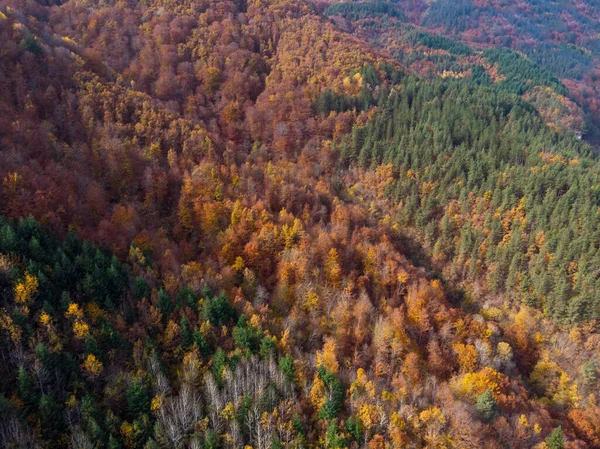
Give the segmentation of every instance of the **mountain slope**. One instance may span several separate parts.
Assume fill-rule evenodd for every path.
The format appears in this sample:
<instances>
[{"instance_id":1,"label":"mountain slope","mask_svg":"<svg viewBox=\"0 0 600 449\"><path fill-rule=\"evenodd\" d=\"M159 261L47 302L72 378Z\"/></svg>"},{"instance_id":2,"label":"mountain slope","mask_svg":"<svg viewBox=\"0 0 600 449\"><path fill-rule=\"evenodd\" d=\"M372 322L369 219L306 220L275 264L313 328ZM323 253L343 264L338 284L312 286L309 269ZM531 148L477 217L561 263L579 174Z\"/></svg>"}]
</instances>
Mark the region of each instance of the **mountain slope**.
<instances>
[{"instance_id":1,"label":"mountain slope","mask_svg":"<svg viewBox=\"0 0 600 449\"><path fill-rule=\"evenodd\" d=\"M310 3L279 0L253 2L188 0L0 2L0 273L0 445L8 447L190 448L600 447L597 398L600 337L597 332L597 160L591 148L560 126L548 127L523 95L566 97L565 84L533 66L532 85L513 82L494 88L489 66L479 74L482 79L422 79L410 74L388 55L389 46L366 42L367 26L350 34ZM350 21L425 17L425 4L400 11L382 5L358 7ZM493 50L483 55L453 42L453 52L465 58L512 59L513 55ZM404 46L448 46L449 42L414 32ZM413 70L418 64L399 58Z\"/></svg>"},{"instance_id":2,"label":"mountain slope","mask_svg":"<svg viewBox=\"0 0 600 449\"><path fill-rule=\"evenodd\" d=\"M597 84L599 65L599 43L597 34L600 18L600 10L594 1L506 2L465 0L457 3L444 0L426 2L412 1L374 2L334 2L323 11L345 29L361 34L423 76L466 77L481 82L483 71L491 78L487 81L516 92L532 102L550 125L562 130L571 130L593 143L597 142L599 114ZM354 14L350 11L374 4L387 5L394 10L373 14Z\"/></svg>"}]
</instances>

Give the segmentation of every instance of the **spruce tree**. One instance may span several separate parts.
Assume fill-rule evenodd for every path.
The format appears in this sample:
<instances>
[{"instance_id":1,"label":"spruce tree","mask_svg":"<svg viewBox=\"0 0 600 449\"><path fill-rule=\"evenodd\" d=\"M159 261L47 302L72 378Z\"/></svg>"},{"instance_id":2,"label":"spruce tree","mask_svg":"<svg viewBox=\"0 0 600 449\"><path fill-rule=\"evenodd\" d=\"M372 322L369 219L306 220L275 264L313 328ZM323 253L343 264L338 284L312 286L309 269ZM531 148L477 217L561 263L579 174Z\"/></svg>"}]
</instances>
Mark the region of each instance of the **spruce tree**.
<instances>
[{"instance_id":1,"label":"spruce tree","mask_svg":"<svg viewBox=\"0 0 600 449\"><path fill-rule=\"evenodd\" d=\"M544 441L549 449L564 449L564 445L565 441L562 429L562 426L558 426L560 427L555 428L548 438Z\"/></svg>"},{"instance_id":2,"label":"spruce tree","mask_svg":"<svg viewBox=\"0 0 600 449\"><path fill-rule=\"evenodd\" d=\"M475 407L480 415L485 421L489 422L494 418L497 413L497 406L496 402L493 397L491 390L487 389L486 391L477 397Z\"/></svg>"}]
</instances>

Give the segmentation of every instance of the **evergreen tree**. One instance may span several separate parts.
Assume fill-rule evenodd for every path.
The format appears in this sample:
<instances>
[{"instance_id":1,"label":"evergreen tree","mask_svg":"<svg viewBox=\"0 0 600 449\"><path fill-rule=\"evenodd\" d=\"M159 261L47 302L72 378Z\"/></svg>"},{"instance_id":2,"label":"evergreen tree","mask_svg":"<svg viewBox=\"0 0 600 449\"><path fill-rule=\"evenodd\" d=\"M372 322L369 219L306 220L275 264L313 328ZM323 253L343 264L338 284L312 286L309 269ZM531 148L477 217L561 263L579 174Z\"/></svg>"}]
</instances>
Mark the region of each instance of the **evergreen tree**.
<instances>
[{"instance_id":1,"label":"evergreen tree","mask_svg":"<svg viewBox=\"0 0 600 449\"><path fill-rule=\"evenodd\" d=\"M547 445L548 449L564 449L564 445L565 441L562 429L562 426L559 426L553 430L553 431L545 441L546 445Z\"/></svg>"},{"instance_id":2,"label":"evergreen tree","mask_svg":"<svg viewBox=\"0 0 600 449\"><path fill-rule=\"evenodd\" d=\"M476 400L475 407L482 419L486 421L490 421L494 418L497 413L497 405L495 400L490 389L487 389L485 392L478 396Z\"/></svg>"}]
</instances>

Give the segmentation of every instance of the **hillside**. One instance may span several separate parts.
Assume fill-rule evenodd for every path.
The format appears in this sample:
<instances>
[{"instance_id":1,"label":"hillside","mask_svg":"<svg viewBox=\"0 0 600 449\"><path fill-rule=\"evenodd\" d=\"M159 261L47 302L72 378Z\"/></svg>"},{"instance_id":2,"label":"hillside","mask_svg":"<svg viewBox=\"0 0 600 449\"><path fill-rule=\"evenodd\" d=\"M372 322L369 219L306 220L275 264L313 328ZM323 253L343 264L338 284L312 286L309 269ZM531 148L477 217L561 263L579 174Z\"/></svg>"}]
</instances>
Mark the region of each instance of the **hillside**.
<instances>
[{"instance_id":1,"label":"hillside","mask_svg":"<svg viewBox=\"0 0 600 449\"><path fill-rule=\"evenodd\" d=\"M0 448L256 448L600 448L600 410L597 404L600 302L600 169L595 149L586 142L595 127L595 3L513 3L453 2L319 3L283 0L0 0L0 378ZM546 45L585 48L577 65L540 57ZM568 14L582 23L548 36L549 29ZM509 41L492 31L504 20L514 23Z\"/></svg>"},{"instance_id":2,"label":"hillside","mask_svg":"<svg viewBox=\"0 0 600 449\"><path fill-rule=\"evenodd\" d=\"M530 1L512 2L488 0L435 1L427 2L419 0L388 2L337 2L320 4L324 13L340 26L350 32L361 35L422 76L431 77L471 78L474 82L491 84L518 94L533 103L550 126L563 131L570 130L597 145L598 140L600 44L597 32L600 26L600 7L595 1ZM368 5L387 5L376 12L369 10Z\"/></svg>"}]
</instances>

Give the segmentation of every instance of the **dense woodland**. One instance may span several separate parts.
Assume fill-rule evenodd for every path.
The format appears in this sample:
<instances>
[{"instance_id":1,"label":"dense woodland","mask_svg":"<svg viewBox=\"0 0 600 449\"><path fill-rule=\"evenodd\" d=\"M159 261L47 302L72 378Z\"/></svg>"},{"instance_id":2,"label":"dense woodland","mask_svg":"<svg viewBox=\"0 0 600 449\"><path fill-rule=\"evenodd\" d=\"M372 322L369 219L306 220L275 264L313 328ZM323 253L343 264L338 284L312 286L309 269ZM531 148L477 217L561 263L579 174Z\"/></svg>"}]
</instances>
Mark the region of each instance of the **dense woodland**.
<instances>
[{"instance_id":1,"label":"dense woodland","mask_svg":"<svg viewBox=\"0 0 600 449\"><path fill-rule=\"evenodd\" d=\"M492 40L474 45L465 36L479 23L512 11L502 2L367 2L339 3L278 0L0 0L0 447L100 449L503 448L600 448L599 364L600 274L600 165L594 148L578 137L593 114L593 97L581 102L579 84L589 82L598 49L578 50L594 26L595 2L570 2L566 10L583 28L569 43L549 42L530 52ZM566 22L555 10L566 2L523 1L515 24L543 39L551 24Z\"/></svg>"},{"instance_id":2,"label":"dense woodland","mask_svg":"<svg viewBox=\"0 0 600 449\"><path fill-rule=\"evenodd\" d=\"M600 134L598 81L600 73L600 40L597 32L600 21L600 10L597 2L588 0L566 1L531 0L516 2L489 0L431 1L419 0L396 0L390 3L404 15L381 14L382 9L368 17L348 13L364 6L359 2L335 2L323 11L342 29L364 38L380 49L384 49L411 71L425 78L470 78L477 82L482 71L506 88L522 95L534 87L549 86L553 88L536 95L540 101L536 105L549 125L562 130L572 130L584 136L597 147Z\"/></svg>"}]
</instances>

